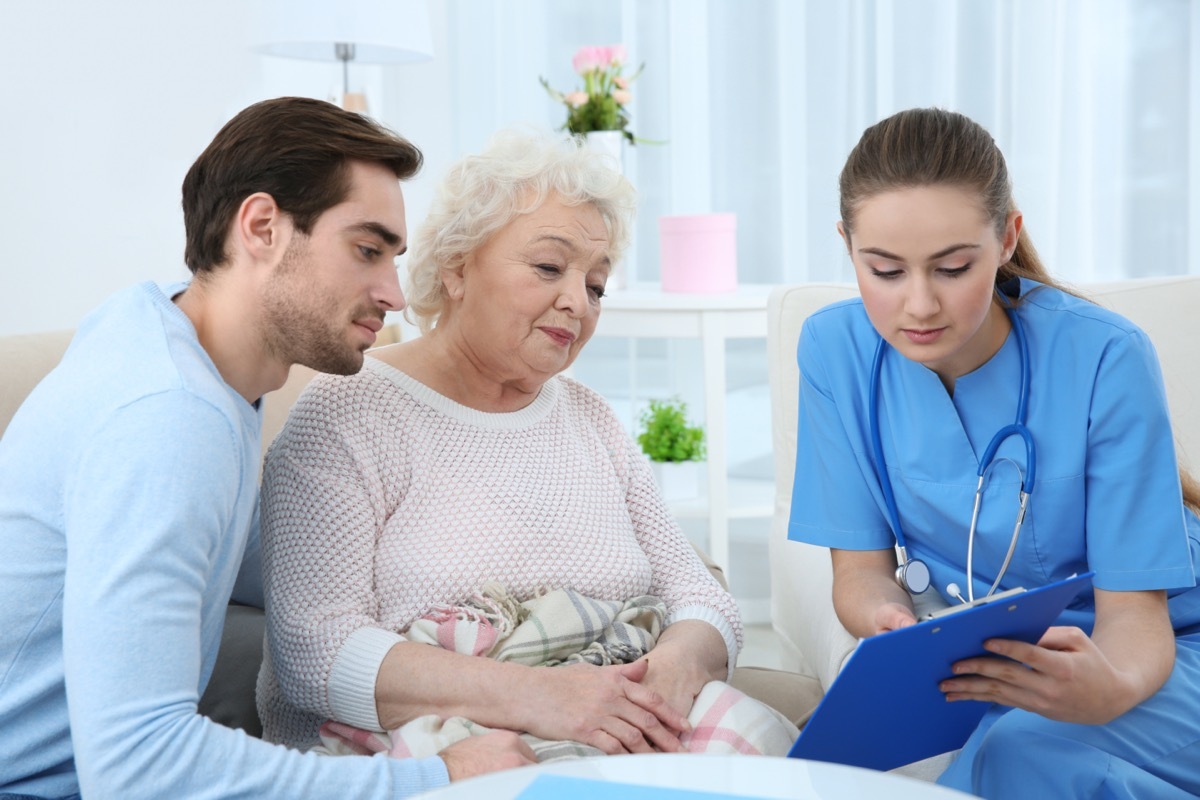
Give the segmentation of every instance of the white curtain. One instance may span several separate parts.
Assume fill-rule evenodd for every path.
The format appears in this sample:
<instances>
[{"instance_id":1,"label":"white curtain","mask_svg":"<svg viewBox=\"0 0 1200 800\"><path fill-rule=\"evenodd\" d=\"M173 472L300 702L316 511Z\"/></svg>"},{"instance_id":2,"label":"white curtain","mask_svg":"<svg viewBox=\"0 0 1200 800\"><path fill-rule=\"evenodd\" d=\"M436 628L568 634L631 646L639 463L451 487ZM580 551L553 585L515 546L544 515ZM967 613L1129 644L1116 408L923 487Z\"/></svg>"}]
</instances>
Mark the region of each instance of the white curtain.
<instances>
[{"instance_id":1,"label":"white curtain","mask_svg":"<svg viewBox=\"0 0 1200 800\"><path fill-rule=\"evenodd\" d=\"M457 152L476 151L497 128L523 123L557 128L565 117L538 85L539 74L561 89L574 88L570 59L578 45L624 43L645 72L634 85L633 130L640 137L664 143L638 145L627 158L626 170L642 193L633 267L638 280L657 280L658 215L736 211L740 281L760 283L850 279L849 265L835 233L837 176L846 155L866 126L902 108L935 105L963 111L990 129L1005 153L1028 230L1051 270L1068 282L1200 272L1200 4L1191 0L646 0L449 0L444 5L451 63L450 93Z\"/></svg>"}]
</instances>

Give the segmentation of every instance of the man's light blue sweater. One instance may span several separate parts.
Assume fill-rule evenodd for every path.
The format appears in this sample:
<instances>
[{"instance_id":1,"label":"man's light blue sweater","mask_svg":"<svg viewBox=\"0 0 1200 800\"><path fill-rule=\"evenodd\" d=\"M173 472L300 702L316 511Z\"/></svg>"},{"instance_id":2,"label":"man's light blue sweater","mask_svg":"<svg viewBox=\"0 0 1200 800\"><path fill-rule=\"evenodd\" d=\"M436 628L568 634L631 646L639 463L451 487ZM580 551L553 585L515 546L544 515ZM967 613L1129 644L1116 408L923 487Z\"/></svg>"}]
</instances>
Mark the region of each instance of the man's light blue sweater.
<instances>
[{"instance_id":1,"label":"man's light blue sweater","mask_svg":"<svg viewBox=\"0 0 1200 800\"><path fill-rule=\"evenodd\" d=\"M248 552L238 598L261 598L261 578L257 574L257 485L261 430L260 412L224 382L186 317L157 286L146 283L119 293L85 319L61 364L31 393L0 441L0 721L0 790L54 798L77 793L96 798L233 797L401 797L448 782L441 759L333 758L289 751L209 721L195 710L217 655L226 607Z\"/></svg>"}]
</instances>

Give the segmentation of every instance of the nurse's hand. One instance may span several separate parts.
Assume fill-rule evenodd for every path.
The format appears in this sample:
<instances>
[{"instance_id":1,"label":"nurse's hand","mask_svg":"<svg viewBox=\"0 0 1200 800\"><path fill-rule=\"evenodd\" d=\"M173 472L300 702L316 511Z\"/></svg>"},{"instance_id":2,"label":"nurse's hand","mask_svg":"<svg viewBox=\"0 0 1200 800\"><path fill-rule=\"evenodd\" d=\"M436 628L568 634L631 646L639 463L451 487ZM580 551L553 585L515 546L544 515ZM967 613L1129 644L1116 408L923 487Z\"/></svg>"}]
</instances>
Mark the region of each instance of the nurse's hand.
<instances>
[{"instance_id":1,"label":"nurse's hand","mask_svg":"<svg viewBox=\"0 0 1200 800\"><path fill-rule=\"evenodd\" d=\"M875 634L883 633L916 624L916 620L912 609L903 604L894 602L887 602L878 607L874 616Z\"/></svg>"},{"instance_id":2,"label":"nurse's hand","mask_svg":"<svg viewBox=\"0 0 1200 800\"><path fill-rule=\"evenodd\" d=\"M896 557L894 548L862 551L842 550L833 548L831 554L834 575L833 586L834 607L839 620L854 637L864 638L911 625L916 622L909 593L895 581Z\"/></svg>"},{"instance_id":3,"label":"nurse's hand","mask_svg":"<svg viewBox=\"0 0 1200 800\"><path fill-rule=\"evenodd\" d=\"M955 676L939 684L949 701L969 699L1003 703L1061 721L1099 725L1116 718L1157 692L1172 672L1176 646L1164 591L1115 591L1095 589L1096 615L1092 638L1076 627L1051 627L1036 645L998 638L984 643L985 650L1005 658L978 657L957 662L953 668Z\"/></svg>"},{"instance_id":4,"label":"nurse's hand","mask_svg":"<svg viewBox=\"0 0 1200 800\"><path fill-rule=\"evenodd\" d=\"M985 649L1005 658L978 657L962 660L953 665L954 678L943 680L940 686L948 701L973 700L998 703L1030 711L1053 720L1087 724L1104 724L1140 702L1126 676L1120 673L1086 633L1078 627L1051 627L1036 645L1012 640L995 639L984 642Z\"/></svg>"}]
</instances>

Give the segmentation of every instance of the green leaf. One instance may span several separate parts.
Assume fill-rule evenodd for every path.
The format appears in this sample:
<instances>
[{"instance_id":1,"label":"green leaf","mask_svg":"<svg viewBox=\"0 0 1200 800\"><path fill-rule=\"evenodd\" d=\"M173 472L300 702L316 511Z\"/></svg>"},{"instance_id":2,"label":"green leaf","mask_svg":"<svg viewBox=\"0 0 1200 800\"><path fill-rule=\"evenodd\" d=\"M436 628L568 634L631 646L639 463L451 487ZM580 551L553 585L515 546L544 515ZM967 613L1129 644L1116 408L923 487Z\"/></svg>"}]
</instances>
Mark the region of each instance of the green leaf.
<instances>
[{"instance_id":1,"label":"green leaf","mask_svg":"<svg viewBox=\"0 0 1200 800\"><path fill-rule=\"evenodd\" d=\"M676 400L651 400L648 407L640 417L642 432L638 435L637 440L643 451L653 461L675 462L705 459L704 431L701 427L689 425L686 418L686 403Z\"/></svg>"}]
</instances>

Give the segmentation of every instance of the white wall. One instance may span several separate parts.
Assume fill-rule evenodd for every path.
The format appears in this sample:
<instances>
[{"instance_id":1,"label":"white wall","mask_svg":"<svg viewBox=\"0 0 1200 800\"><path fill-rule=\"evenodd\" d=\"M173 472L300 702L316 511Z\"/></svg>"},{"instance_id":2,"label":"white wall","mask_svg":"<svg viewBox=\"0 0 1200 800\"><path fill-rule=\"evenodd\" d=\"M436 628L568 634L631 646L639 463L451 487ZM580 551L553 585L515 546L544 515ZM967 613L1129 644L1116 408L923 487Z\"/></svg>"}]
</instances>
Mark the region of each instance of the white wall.
<instances>
[{"instance_id":1,"label":"white wall","mask_svg":"<svg viewBox=\"0 0 1200 800\"><path fill-rule=\"evenodd\" d=\"M300 62L261 56L251 52L250 9L246 0L112 0L40 0L0 3L0 178L0 335L75 327L85 314L118 288L143 280L167 281L185 278L180 187L185 172L220 127L240 109L257 100L289 93L325 98L340 82L340 67L334 63ZM410 229L424 216L436 180L455 155L450 130L448 61L437 58L424 64L402 67L363 66L351 72L351 83L366 87L373 114L411 139L426 152L428 169L405 188ZM439 3L433 3L435 50L445 53L445 23Z\"/></svg>"}]
</instances>

